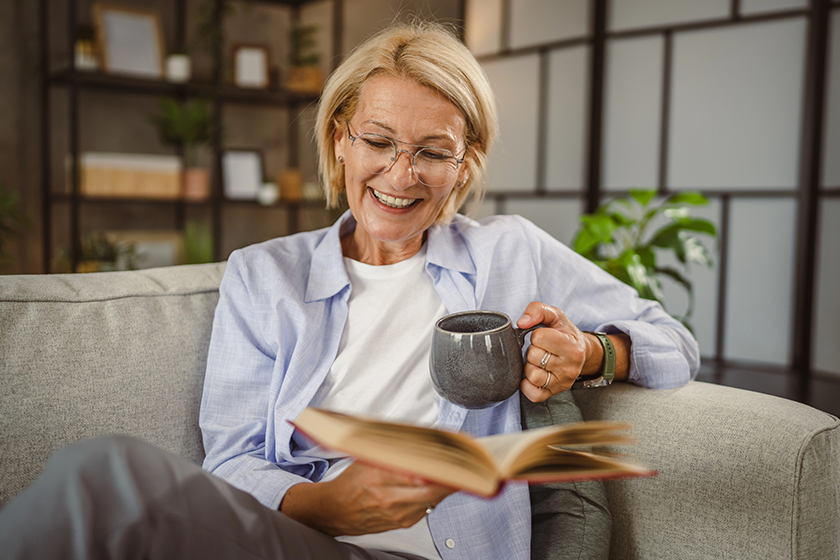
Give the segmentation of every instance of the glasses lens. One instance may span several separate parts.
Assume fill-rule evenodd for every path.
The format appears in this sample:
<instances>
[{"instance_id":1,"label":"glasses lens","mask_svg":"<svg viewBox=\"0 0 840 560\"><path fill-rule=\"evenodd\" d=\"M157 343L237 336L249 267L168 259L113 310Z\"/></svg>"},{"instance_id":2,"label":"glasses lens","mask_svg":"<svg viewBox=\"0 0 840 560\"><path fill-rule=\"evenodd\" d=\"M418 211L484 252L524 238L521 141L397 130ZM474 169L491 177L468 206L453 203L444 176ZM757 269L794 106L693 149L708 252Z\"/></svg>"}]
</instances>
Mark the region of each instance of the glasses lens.
<instances>
[{"instance_id":1,"label":"glasses lens","mask_svg":"<svg viewBox=\"0 0 840 560\"><path fill-rule=\"evenodd\" d=\"M373 174L378 174L383 173L389 169L393 162L396 151L396 147L393 141L386 137L368 133L363 133L356 137L352 144L353 156L359 167L366 172Z\"/></svg>"},{"instance_id":2,"label":"glasses lens","mask_svg":"<svg viewBox=\"0 0 840 560\"><path fill-rule=\"evenodd\" d=\"M367 173L378 174L387 172L396 161L397 147L394 141L387 137L371 133L361 133L352 143L352 151L354 159L359 167ZM413 159L414 171L419 181L427 186L434 187L443 186L454 180L457 173L458 161L449 150L430 147L424 147L414 153ZM406 153L407 157L412 158L412 154Z\"/></svg>"},{"instance_id":3,"label":"glasses lens","mask_svg":"<svg viewBox=\"0 0 840 560\"><path fill-rule=\"evenodd\" d=\"M457 173L457 167L458 163L455 157L448 150L427 147L421 149L415 154L414 167L419 180L424 184L432 187L443 186L453 181Z\"/></svg>"}]
</instances>

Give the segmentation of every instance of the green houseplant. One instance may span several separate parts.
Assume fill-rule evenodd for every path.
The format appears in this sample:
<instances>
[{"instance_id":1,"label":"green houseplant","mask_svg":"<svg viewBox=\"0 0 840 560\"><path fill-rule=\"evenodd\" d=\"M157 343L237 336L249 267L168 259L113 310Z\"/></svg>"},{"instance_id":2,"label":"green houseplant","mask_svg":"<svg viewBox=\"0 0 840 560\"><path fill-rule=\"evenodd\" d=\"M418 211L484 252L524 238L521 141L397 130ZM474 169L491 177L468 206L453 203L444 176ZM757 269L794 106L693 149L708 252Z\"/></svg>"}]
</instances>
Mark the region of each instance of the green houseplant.
<instances>
[{"instance_id":1,"label":"green houseplant","mask_svg":"<svg viewBox=\"0 0 840 560\"><path fill-rule=\"evenodd\" d=\"M213 138L213 115L209 102L200 98L184 104L170 97L158 98L159 113L152 115L151 120L157 128L161 141L172 146L183 147L186 167L183 180L184 188L184 198L191 200L205 200L209 195L209 172L198 166L199 153Z\"/></svg>"},{"instance_id":2,"label":"green houseplant","mask_svg":"<svg viewBox=\"0 0 840 560\"><path fill-rule=\"evenodd\" d=\"M7 240L33 228L29 219L18 207L18 198L17 194L5 191L5 187L2 181L0 181L0 267L4 267L13 264L14 258L8 251L6 244Z\"/></svg>"},{"instance_id":3,"label":"green houseplant","mask_svg":"<svg viewBox=\"0 0 840 560\"><path fill-rule=\"evenodd\" d=\"M290 34L290 53L289 60L290 66L286 82L287 89L294 92L318 94L323 84L323 76L318 65L320 61L320 54L315 50L317 45L316 35L319 28L317 24L307 24L297 23L292 26Z\"/></svg>"},{"instance_id":4,"label":"green houseplant","mask_svg":"<svg viewBox=\"0 0 840 560\"><path fill-rule=\"evenodd\" d=\"M711 266L712 257L697 235L707 236L714 240L717 234L714 224L707 220L691 216L689 206L707 204L708 200L699 192L683 192L670 195L658 205L651 204L657 194L656 190L631 190L629 196L614 199L602 205L593 213L579 217L581 225L573 242L575 251L590 259L612 275L636 289L642 297L663 303L662 278L669 278L683 287L688 294L688 306L684 315L678 318L691 330L690 320L694 306L693 288L688 276L690 263ZM682 266L682 270L658 264L657 252L672 252Z\"/></svg>"}]
</instances>

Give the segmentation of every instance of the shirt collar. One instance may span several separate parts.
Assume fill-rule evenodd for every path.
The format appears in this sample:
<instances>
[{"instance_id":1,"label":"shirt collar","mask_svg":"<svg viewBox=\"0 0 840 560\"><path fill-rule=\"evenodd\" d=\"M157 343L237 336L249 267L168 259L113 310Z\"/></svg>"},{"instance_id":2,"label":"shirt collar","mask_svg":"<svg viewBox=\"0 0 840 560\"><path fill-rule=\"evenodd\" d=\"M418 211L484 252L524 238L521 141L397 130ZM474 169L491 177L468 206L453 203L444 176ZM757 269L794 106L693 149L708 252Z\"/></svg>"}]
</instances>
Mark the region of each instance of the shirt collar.
<instances>
[{"instance_id":1,"label":"shirt collar","mask_svg":"<svg viewBox=\"0 0 840 560\"><path fill-rule=\"evenodd\" d=\"M356 221L348 209L330 228L317 245L313 253L311 261L305 299L306 303L332 297L351 284L344 265L340 238L343 234L355 229Z\"/></svg>"},{"instance_id":2,"label":"shirt collar","mask_svg":"<svg viewBox=\"0 0 840 560\"><path fill-rule=\"evenodd\" d=\"M306 293L306 302L324 299L334 296L351 284L343 263L343 256L340 238L356 228L356 220L348 209L330 228L315 248L311 262ZM466 274L475 274L476 270L475 265L460 233L466 228L475 225L472 220L458 214L450 225L434 225L429 229L427 241L427 263Z\"/></svg>"},{"instance_id":3,"label":"shirt collar","mask_svg":"<svg viewBox=\"0 0 840 560\"><path fill-rule=\"evenodd\" d=\"M440 267L471 275L476 274L476 267L461 234L464 229L475 226L475 222L458 213L449 225L436 225L430 228L428 233L427 264L433 264Z\"/></svg>"}]
</instances>

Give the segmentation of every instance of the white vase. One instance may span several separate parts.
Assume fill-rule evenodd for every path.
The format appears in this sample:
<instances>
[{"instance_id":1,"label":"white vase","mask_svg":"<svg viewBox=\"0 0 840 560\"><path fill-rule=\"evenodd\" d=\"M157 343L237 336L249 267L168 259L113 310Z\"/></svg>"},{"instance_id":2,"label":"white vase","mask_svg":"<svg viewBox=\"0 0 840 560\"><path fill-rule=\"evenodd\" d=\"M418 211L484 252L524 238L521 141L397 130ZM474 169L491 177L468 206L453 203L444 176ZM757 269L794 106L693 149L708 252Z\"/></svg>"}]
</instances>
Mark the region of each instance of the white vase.
<instances>
[{"instance_id":1,"label":"white vase","mask_svg":"<svg viewBox=\"0 0 840 560\"><path fill-rule=\"evenodd\" d=\"M185 83L190 79L191 69L191 64L189 56L185 54L170 54L166 60L166 79L171 82L178 83Z\"/></svg>"}]
</instances>

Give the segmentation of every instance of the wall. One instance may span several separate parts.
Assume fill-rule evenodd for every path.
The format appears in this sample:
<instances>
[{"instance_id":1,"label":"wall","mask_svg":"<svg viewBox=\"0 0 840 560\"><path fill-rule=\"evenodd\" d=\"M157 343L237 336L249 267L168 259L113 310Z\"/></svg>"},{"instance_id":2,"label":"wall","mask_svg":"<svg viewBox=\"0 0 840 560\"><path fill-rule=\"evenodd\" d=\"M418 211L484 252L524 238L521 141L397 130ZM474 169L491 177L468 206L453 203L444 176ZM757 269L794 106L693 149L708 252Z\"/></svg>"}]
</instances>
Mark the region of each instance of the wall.
<instances>
[{"instance_id":1,"label":"wall","mask_svg":"<svg viewBox=\"0 0 840 560\"><path fill-rule=\"evenodd\" d=\"M482 61L499 97L502 139L491 155L490 193L483 213L523 213L563 242L571 242L591 188L604 200L633 188L656 188L663 194L685 190L702 190L712 203L696 213L715 222L722 234L720 256L711 270L691 269L697 299L694 323L703 356L736 366L783 371L794 366L795 308L797 277L801 198L808 189L809 143L807 120L811 95L808 68L812 8L806 0L609 0L467 0L466 43ZM836 1L830 7L827 86L821 180L819 193L812 362L822 375L840 376L840 292L840 263L834 246L838 238L840 166L840 7ZM603 45L603 101L593 100L596 47ZM688 302L675 286L666 286L666 307L679 314ZM604 6L603 43L594 36L596 8Z\"/></svg>"}]
</instances>

